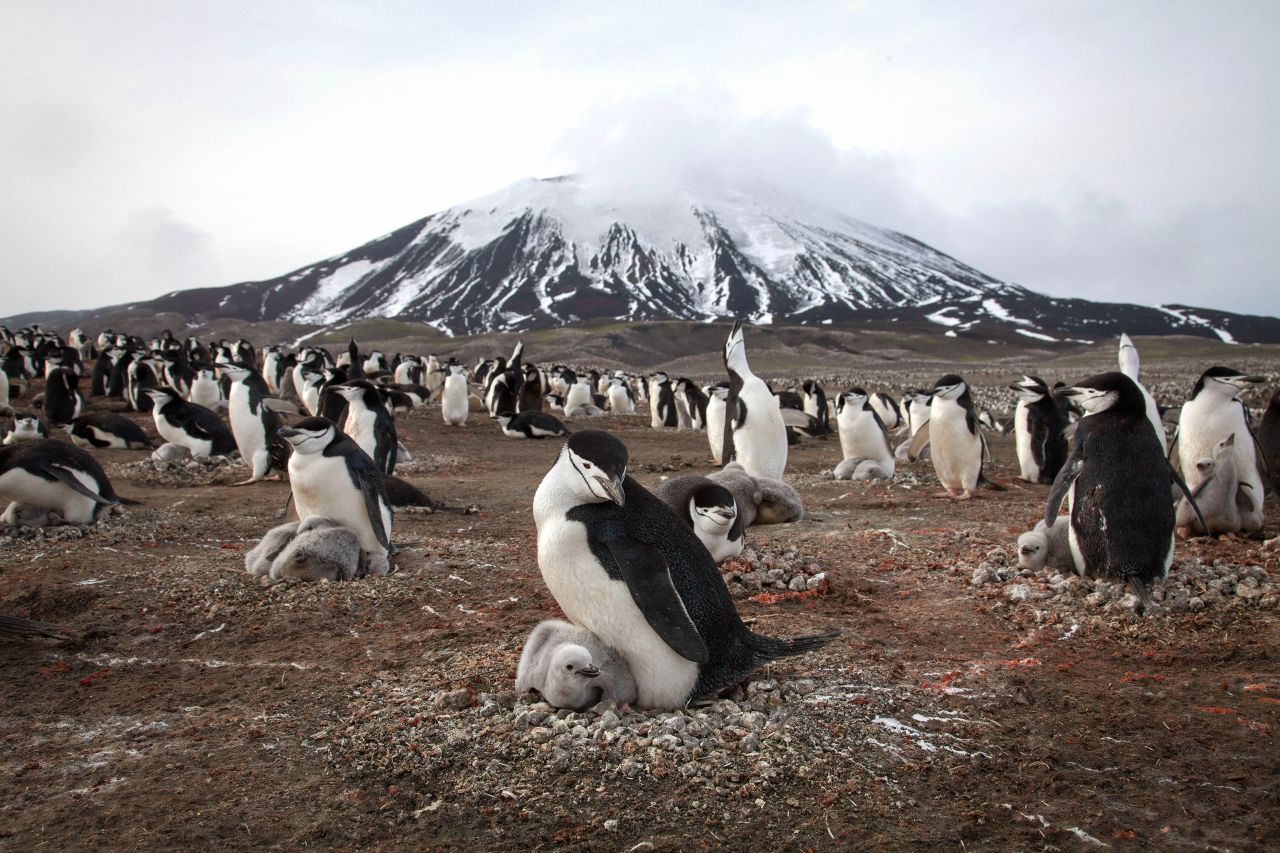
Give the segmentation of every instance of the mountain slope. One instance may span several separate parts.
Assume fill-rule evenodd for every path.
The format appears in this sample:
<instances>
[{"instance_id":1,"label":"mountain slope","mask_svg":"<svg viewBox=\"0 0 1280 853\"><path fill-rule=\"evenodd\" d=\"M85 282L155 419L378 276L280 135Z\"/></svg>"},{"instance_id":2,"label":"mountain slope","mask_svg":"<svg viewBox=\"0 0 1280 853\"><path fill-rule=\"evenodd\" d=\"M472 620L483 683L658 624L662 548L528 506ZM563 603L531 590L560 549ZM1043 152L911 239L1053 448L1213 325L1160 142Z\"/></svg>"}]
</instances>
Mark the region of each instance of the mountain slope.
<instances>
[{"instance_id":1,"label":"mountain slope","mask_svg":"<svg viewBox=\"0 0 1280 853\"><path fill-rule=\"evenodd\" d=\"M573 177L520 181L499 192L421 219L346 253L270 280L173 293L129 308L209 319L281 320L320 325L367 317L397 317L421 321L451 335L548 327L594 320L743 318L754 323L844 324L865 321L924 321L948 335L1021 336L1038 340L1092 339L1115 334L1188 334L1242 341L1280 341L1280 320L1174 306L1159 308L1055 299L997 280L906 235L877 228L763 186L747 192L702 187L656 197L594 185L590 180Z\"/></svg>"}]
</instances>

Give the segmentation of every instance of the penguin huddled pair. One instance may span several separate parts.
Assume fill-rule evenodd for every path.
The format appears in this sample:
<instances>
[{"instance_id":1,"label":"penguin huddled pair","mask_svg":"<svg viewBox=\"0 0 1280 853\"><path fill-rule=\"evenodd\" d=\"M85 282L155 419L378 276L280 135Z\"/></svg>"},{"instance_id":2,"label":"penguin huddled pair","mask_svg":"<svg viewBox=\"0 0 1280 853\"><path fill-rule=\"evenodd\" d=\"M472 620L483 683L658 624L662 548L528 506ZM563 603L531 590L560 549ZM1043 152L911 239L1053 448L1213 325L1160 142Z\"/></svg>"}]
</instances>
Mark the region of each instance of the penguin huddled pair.
<instances>
[{"instance_id":1,"label":"penguin huddled pair","mask_svg":"<svg viewBox=\"0 0 1280 853\"><path fill-rule=\"evenodd\" d=\"M834 469L834 478L852 480L893 479L896 462L886 426L878 409L871 404L872 398L860 386L848 389L835 400L836 417L843 461Z\"/></svg>"},{"instance_id":2,"label":"penguin huddled pair","mask_svg":"<svg viewBox=\"0 0 1280 853\"><path fill-rule=\"evenodd\" d=\"M637 685L625 658L600 640L594 633L562 620L546 620L537 625L526 641L517 670L516 689L518 693L536 692L552 707L582 711L604 701L614 701L624 713L638 695Z\"/></svg>"},{"instance_id":3,"label":"penguin huddled pair","mask_svg":"<svg viewBox=\"0 0 1280 853\"><path fill-rule=\"evenodd\" d=\"M638 704L652 708L676 708L697 697L713 696L737 684L770 660L818 648L837 635L823 634L783 640L753 633L742 623L714 561L693 531L678 519L673 510L627 475L628 452L615 436L590 429L572 435L536 491L533 508L538 531L538 561L545 583L567 617L618 653L627 663L636 682Z\"/></svg>"},{"instance_id":4,"label":"penguin huddled pair","mask_svg":"<svg viewBox=\"0 0 1280 853\"><path fill-rule=\"evenodd\" d=\"M267 533L258 545L246 554L246 571L257 577L267 577L272 581L291 579L310 581L337 581L363 577L369 574L386 574L385 568L380 571L369 563L356 533L327 517L310 516L301 521L278 526Z\"/></svg>"},{"instance_id":5,"label":"penguin huddled pair","mask_svg":"<svg viewBox=\"0 0 1280 853\"><path fill-rule=\"evenodd\" d=\"M70 524L93 524L111 507L130 502L118 496L101 465L88 453L72 444L54 439L41 439L0 446L0 501L7 501L56 513L61 520Z\"/></svg>"}]
</instances>

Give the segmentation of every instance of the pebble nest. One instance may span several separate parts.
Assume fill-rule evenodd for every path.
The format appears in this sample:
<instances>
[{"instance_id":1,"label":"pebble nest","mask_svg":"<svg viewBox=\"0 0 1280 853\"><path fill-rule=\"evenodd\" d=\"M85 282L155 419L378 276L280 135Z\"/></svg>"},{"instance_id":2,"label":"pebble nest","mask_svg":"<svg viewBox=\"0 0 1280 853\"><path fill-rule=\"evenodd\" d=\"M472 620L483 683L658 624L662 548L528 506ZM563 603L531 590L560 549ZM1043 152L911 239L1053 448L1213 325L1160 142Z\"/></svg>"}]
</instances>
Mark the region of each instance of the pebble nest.
<instances>
[{"instance_id":1,"label":"pebble nest","mask_svg":"<svg viewBox=\"0 0 1280 853\"><path fill-rule=\"evenodd\" d=\"M991 609L1028 612L1039 622L1057 621L1051 615L1068 618L1082 624L1132 622L1196 614L1211 610L1226 611L1243 608L1280 609L1280 585L1271 580L1265 568L1216 560L1209 562L1193 557L1177 559L1167 578L1150 583L1150 596L1155 604L1143 617L1134 612L1138 601L1126 584L1108 579L1082 577L1052 569L1031 570L1018 568L1008 549L992 549L986 560L973 569L970 582Z\"/></svg>"},{"instance_id":2,"label":"pebble nest","mask_svg":"<svg viewBox=\"0 0 1280 853\"><path fill-rule=\"evenodd\" d=\"M908 759L926 764L984 763L993 757L990 744L980 749L967 738L992 723L967 716L984 710L972 705L963 712L944 708L944 693L864 683L879 677L866 671L853 683L840 679L755 680L723 699L669 712L621 711L609 701L583 712L567 711L510 691L487 693L467 689L424 692L405 682L377 681L352 696L352 715L310 734L303 745L323 752L334 765L371 774L387 781L389 792L411 795L419 806L403 816L404 820L449 808L493 810L502 799L519 803L522 810L571 807L575 798L615 797L616 807L595 811L594 827L613 832L621 820L651 827L655 812L707 811L709 816L800 805L783 797L800 779L826 786L846 779L851 771L897 788L898 767ZM634 812L625 781L671 777L681 782L681 797L648 803L643 811ZM565 788L578 791L566 800Z\"/></svg>"},{"instance_id":3,"label":"pebble nest","mask_svg":"<svg viewBox=\"0 0 1280 853\"><path fill-rule=\"evenodd\" d=\"M732 597L751 596L766 592L801 592L812 591L816 594L825 594L829 588L828 574L815 558L803 556L795 549L784 549L766 545L745 548L739 556L725 561L719 566Z\"/></svg>"},{"instance_id":4,"label":"pebble nest","mask_svg":"<svg viewBox=\"0 0 1280 853\"><path fill-rule=\"evenodd\" d=\"M42 543L63 542L82 539L101 531L119 531L125 524L118 508L104 513L93 525L57 525L48 527L4 526L0 531L0 547L11 546L26 548Z\"/></svg>"},{"instance_id":5,"label":"pebble nest","mask_svg":"<svg viewBox=\"0 0 1280 853\"><path fill-rule=\"evenodd\" d=\"M191 458L178 461L168 461L148 458L126 463L116 463L109 466L109 474L113 481L120 479L150 484L178 487L204 485L228 485L244 478L248 469L240 460L222 456L214 456L202 459Z\"/></svg>"}]
</instances>

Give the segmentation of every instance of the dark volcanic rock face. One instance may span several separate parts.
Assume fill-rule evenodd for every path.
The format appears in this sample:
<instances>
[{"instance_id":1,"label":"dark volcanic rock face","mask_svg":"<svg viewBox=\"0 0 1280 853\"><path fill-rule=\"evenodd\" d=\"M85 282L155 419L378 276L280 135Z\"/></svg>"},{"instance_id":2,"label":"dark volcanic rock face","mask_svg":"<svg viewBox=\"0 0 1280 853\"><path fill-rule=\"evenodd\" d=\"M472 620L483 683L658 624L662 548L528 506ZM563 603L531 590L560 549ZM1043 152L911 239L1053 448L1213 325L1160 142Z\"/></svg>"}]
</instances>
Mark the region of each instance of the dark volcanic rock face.
<instances>
[{"instance_id":1,"label":"dark volcanic rock face","mask_svg":"<svg viewBox=\"0 0 1280 853\"><path fill-rule=\"evenodd\" d=\"M424 218L346 253L266 281L171 293L130 309L207 320L219 317L325 324L374 316L419 320L451 335L532 329L595 320L712 319L741 318L754 323L848 324L862 322L926 322L946 336L1023 336L1034 341L1091 340L1118 334L1187 334L1245 342L1280 341L1280 320L1174 306L1162 308L1052 298L994 279L906 235L880 229L765 188L749 193L715 189L674 193L657 200L624 200L579 178L521 181L495 194Z\"/></svg>"}]
</instances>

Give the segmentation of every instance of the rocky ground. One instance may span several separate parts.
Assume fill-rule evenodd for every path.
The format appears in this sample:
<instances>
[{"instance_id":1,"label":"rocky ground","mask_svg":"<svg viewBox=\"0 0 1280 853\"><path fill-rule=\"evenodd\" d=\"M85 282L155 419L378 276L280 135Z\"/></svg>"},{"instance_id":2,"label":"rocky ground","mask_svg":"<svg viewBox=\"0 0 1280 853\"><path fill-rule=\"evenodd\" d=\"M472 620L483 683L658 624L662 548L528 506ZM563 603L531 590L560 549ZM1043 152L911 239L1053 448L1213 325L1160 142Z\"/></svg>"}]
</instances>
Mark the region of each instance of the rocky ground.
<instances>
[{"instance_id":1,"label":"rocky ground","mask_svg":"<svg viewBox=\"0 0 1280 853\"><path fill-rule=\"evenodd\" d=\"M1042 514L1047 487L1018 483L1011 439L993 438L989 474L1009 487L963 504L936 499L928 462L905 468L893 484L834 481L822 475L840 460L837 441L809 440L793 449L788 475L810 511L802 523L750 529L748 551L722 568L737 605L756 631L783 636L839 629L841 637L817 653L778 662L726 697L671 713L600 706L583 713L560 712L511 690L522 640L537 621L560 614L538 575L530 500L560 444L506 440L478 412L467 429L445 428L434 408L400 418L404 441L416 455L405 476L433 496L480 512L396 515L397 571L387 577L336 584L260 584L244 572L243 557L286 503L287 484L228 485L244 476L241 466L157 466L132 450L100 453L118 491L141 502L92 529L17 530L0 535L1 612L65 624L75 635L70 641L0 641L0 847L354 847L644 849L1094 849L1139 845L1166 850L1248 850L1269 848L1280 835L1280 585L1280 551L1254 539L1180 542L1171 578L1152 590L1158 606L1141 618L1115 584L1017 569L1013 541ZM642 484L679 472L711 470L703 434L650 431L645 417L571 423L612 430L627 444ZM986 396L1014 377L986 365ZM1275 507L1268 504L1266 533L1277 534Z\"/></svg>"}]
</instances>

